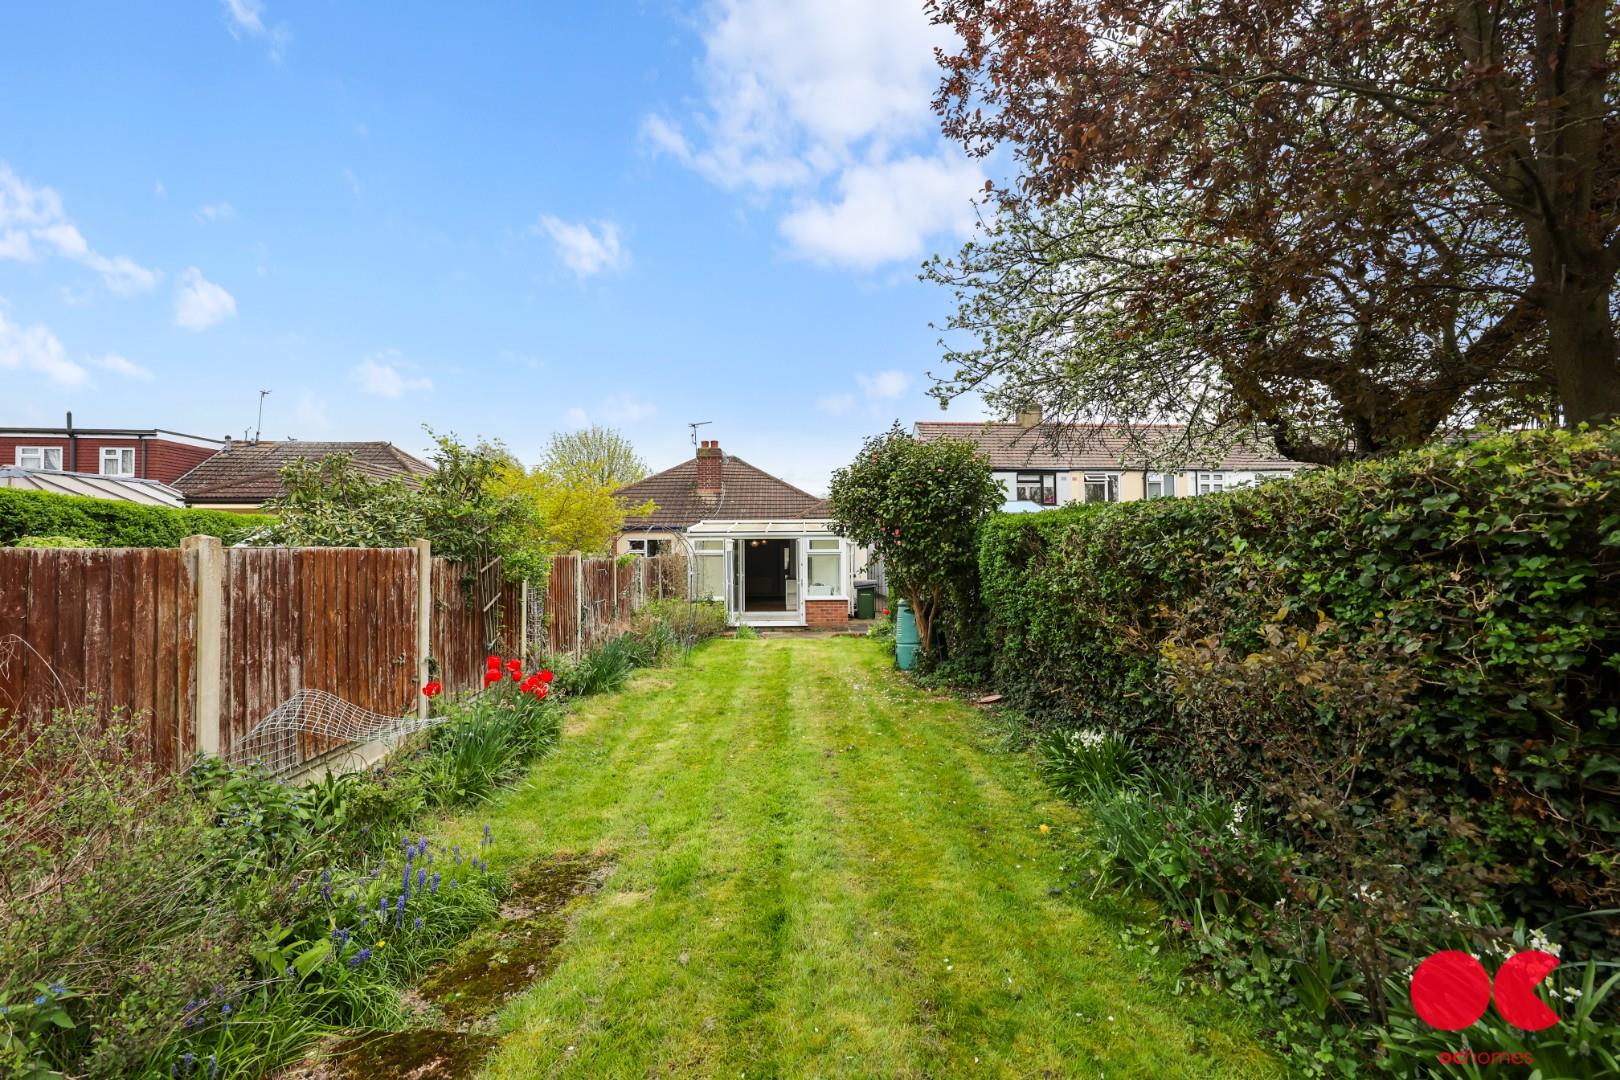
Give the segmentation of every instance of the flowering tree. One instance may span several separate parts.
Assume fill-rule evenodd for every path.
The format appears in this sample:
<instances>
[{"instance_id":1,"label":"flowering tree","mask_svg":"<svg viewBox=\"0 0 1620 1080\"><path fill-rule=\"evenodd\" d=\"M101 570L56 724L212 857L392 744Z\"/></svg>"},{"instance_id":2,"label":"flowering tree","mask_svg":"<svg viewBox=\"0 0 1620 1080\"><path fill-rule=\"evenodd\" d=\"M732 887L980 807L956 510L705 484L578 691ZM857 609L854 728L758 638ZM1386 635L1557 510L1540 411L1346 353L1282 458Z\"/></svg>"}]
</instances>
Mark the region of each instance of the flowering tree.
<instances>
[{"instance_id":1,"label":"flowering tree","mask_svg":"<svg viewBox=\"0 0 1620 1080\"><path fill-rule=\"evenodd\" d=\"M989 463L972 443L958 440L918 442L896 423L889 431L866 440L853 463L833 473L829 500L835 525L840 534L870 549L881 561L891 586L911 603L924 651L932 651L941 616L961 616L970 611L977 587L976 545L978 525L1004 500L1004 492L993 478Z\"/></svg>"},{"instance_id":2,"label":"flowering tree","mask_svg":"<svg viewBox=\"0 0 1620 1080\"><path fill-rule=\"evenodd\" d=\"M1005 144L1022 166L1017 185L998 193L1000 204L1105 199L1121 183L1149 184L1187 204L1184 231L1165 230L1143 265L1164 271L1153 305L1185 314L1199 333L1201 311L1220 327L1221 295L1208 296L1209 278L1174 272L1173 260L1217 252L1231 262L1217 285L1232 293L1238 331L1210 348L1253 417L1294 441L1293 409L1270 407L1279 374L1352 402L1347 423L1369 425L1415 398L1414 419L1455 407L1483 380L1557 398L1569 423L1620 415L1614 293L1620 258L1620 158L1616 151L1619 8L1596 0L1466 0L1437 4L1358 0L1326 5L1297 0L928 0L932 15L956 33L936 102L946 134L979 154ZM1396 358L1369 368L1356 349L1379 355L1401 337L1418 342L1426 322L1435 338L1405 370ZM1318 299L1346 313L1338 325L1312 319ZM1539 337L1527 354L1512 343Z\"/></svg>"}]
</instances>

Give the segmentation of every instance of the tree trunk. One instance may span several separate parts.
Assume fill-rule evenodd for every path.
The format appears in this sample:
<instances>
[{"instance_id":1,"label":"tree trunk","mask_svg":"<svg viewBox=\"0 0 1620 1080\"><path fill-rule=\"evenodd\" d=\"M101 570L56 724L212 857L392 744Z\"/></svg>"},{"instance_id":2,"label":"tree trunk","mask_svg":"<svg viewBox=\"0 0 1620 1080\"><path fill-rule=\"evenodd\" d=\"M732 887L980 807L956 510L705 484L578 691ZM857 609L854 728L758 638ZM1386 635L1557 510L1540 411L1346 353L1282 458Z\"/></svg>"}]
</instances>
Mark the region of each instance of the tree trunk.
<instances>
[{"instance_id":1,"label":"tree trunk","mask_svg":"<svg viewBox=\"0 0 1620 1080\"><path fill-rule=\"evenodd\" d=\"M1612 280L1608 274L1578 275L1567 270L1562 290L1554 282L1546 308L1549 351L1567 426L1620 418L1620 365L1617 361L1615 330L1609 308Z\"/></svg>"}]
</instances>

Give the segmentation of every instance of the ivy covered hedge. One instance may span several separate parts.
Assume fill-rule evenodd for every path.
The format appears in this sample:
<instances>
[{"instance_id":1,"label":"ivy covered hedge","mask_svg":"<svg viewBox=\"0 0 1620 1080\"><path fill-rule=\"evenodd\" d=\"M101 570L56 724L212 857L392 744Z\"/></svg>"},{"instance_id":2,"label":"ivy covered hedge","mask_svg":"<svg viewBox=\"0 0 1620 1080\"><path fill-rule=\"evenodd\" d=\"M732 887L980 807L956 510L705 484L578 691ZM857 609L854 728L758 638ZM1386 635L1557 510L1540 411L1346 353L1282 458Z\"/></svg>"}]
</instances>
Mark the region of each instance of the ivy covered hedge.
<instances>
[{"instance_id":1,"label":"ivy covered hedge","mask_svg":"<svg viewBox=\"0 0 1620 1080\"><path fill-rule=\"evenodd\" d=\"M267 516L198 509L176 509L131 504L95 498L0 489L0 547L11 546L24 537L69 537L108 547L175 547L188 535L213 535L230 545L273 522Z\"/></svg>"},{"instance_id":2,"label":"ivy covered hedge","mask_svg":"<svg viewBox=\"0 0 1620 1080\"><path fill-rule=\"evenodd\" d=\"M1538 432L1428 450L1221 495L997 516L981 533L980 566L996 686L1041 724L1098 728L1127 736L1149 765L1252 806L1308 860L1289 873L1315 889L1383 898L1395 920L1427 898L1444 908L1480 901L1534 921L1620 904L1620 427L1593 433Z\"/></svg>"}]
</instances>

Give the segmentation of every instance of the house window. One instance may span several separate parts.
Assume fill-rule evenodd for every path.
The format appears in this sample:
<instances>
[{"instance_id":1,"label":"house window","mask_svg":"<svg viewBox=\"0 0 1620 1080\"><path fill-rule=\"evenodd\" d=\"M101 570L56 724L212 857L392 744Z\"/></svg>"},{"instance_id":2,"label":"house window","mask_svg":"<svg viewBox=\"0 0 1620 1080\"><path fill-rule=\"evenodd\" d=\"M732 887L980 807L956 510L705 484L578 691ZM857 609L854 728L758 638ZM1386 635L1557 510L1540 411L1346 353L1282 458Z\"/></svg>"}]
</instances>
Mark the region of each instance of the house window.
<instances>
[{"instance_id":1,"label":"house window","mask_svg":"<svg viewBox=\"0 0 1620 1080\"><path fill-rule=\"evenodd\" d=\"M100 471L103 476L135 476L135 448L126 448L106 447L101 450L100 456L101 460Z\"/></svg>"},{"instance_id":2,"label":"house window","mask_svg":"<svg viewBox=\"0 0 1620 1080\"><path fill-rule=\"evenodd\" d=\"M21 468L58 471L62 471L62 449L58 447L18 447L16 451L16 465Z\"/></svg>"},{"instance_id":3,"label":"house window","mask_svg":"<svg viewBox=\"0 0 1620 1080\"><path fill-rule=\"evenodd\" d=\"M693 542L695 565L695 599L725 600L724 540L698 540Z\"/></svg>"},{"instance_id":4,"label":"house window","mask_svg":"<svg viewBox=\"0 0 1620 1080\"><path fill-rule=\"evenodd\" d=\"M1175 478L1173 473L1158 473L1148 472L1146 476L1146 498L1175 497Z\"/></svg>"},{"instance_id":5,"label":"house window","mask_svg":"<svg viewBox=\"0 0 1620 1080\"><path fill-rule=\"evenodd\" d=\"M807 572L808 580L805 595L811 597L834 597L843 596L841 540L833 539L808 539Z\"/></svg>"},{"instance_id":6,"label":"house window","mask_svg":"<svg viewBox=\"0 0 1620 1080\"><path fill-rule=\"evenodd\" d=\"M1044 473L1017 473L1015 481L1015 499L1019 501L1027 501L1046 506L1053 506L1057 505L1056 486L1056 474L1052 472Z\"/></svg>"},{"instance_id":7,"label":"house window","mask_svg":"<svg viewBox=\"0 0 1620 1080\"><path fill-rule=\"evenodd\" d=\"M657 539L640 538L627 540L628 552L648 557L654 557L661 553L662 542Z\"/></svg>"},{"instance_id":8,"label":"house window","mask_svg":"<svg viewBox=\"0 0 1620 1080\"><path fill-rule=\"evenodd\" d=\"M1197 494L1218 493L1224 491L1228 485L1226 472L1199 472L1197 480Z\"/></svg>"},{"instance_id":9,"label":"house window","mask_svg":"<svg viewBox=\"0 0 1620 1080\"><path fill-rule=\"evenodd\" d=\"M1119 479L1117 474L1089 473L1084 476L1083 488L1084 502L1088 503L1103 502L1119 502Z\"/></svg>"}]
</instances>

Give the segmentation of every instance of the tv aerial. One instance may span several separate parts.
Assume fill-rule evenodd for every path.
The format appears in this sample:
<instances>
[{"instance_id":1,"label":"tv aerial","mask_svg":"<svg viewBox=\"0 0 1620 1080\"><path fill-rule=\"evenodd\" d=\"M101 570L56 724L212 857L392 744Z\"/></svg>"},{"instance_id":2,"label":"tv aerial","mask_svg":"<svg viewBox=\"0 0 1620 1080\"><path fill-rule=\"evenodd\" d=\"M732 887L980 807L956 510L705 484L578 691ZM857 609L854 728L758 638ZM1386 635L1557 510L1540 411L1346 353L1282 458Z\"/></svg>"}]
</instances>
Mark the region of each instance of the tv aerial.
<instances>
[{"instance_id":1,"label":"tv aerial","mask_svg":"<svg viewBox=\"0 0 1620 1080\"><path fill-rule=\"evenodd\" d=\"M698 422L690 422L686 425L691 429L691 440L694 447L698 446L698 428L712 423L712 421L702 421Z\"/></svg>"}]
</instances>

